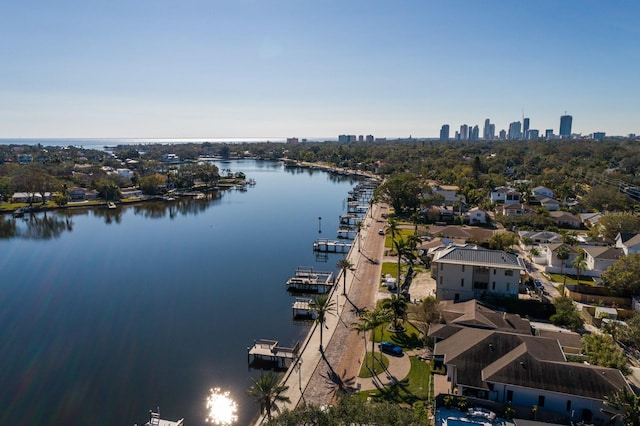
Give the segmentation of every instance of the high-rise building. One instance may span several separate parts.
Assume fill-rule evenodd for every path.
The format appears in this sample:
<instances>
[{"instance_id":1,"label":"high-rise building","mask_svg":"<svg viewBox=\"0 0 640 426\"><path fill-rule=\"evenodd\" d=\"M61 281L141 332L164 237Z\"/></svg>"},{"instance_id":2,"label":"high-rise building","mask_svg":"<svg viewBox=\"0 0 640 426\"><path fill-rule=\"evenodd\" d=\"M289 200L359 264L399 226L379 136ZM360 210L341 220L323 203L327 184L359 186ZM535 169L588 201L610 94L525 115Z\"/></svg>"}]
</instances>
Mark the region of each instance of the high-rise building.
<instances>
[{"instance_id":1,"label":"high-rise building","mask_svg":"<svg viewBox=\"0 0 640 426\"><path fill-rule=\"evenodd\" d=\"M572 116L570 115L564 115L560 117L560 125L559 134L561 138L568 138L571 136L572 124Z\"/></svg>"},{"instance_id":2,"label":"high-rise building","mask_svg":"<svg viewBox=\"0 0 640 426\"><path fill-rule=\"evenodd\" d=\"M372 135L367 135L365 139L366 139L366 142L374 142L374 136Z\"/></svg>"},{"instance_id":3,"label":"high-rise building","mask_svg":"<svg viewBox=\"0 0 640 426\"><path fill-rule=\"evenodd\" d=\"M507 134L505 130L503 128L501 131L500 129L499 135L499 139L501 140L505 140L507 136Z\"/></svg>"},{"instance_id":4,"label":"high-rise building","mask_svg":"<svg viewBox=\"0 0 640 426\"><path fill-rule=\"evenodd\" d=\"M508 139L511 140L517 140L522 139L521 125L521 121L516 121L518 122L513 122L509 124Z\"/></svg>"},{"instance_id":5,"label":"high-rise building","mask_svg":"<svg viewBox=\"0 0 640 426\"><path fill-rule=\"evenodd\" d=\"M479 140L479 128L476 124L470 131L470 140L475 140L475 141Z\"/></svg>"},{"instance_id":6,"label":"high-rise building","mask_svg":"<svg viewBox=\"0 0 640 426\"><path fill-rule=\"evenodd\" d=\"M548 139L553 139L554 135L553 133L553 129L546 129L545 132L545 138Z\"/></svg>"},{"instance_id":7,"label":"high-rise building","mask_svg":"<svg viewBox=\"0 0 640 426\"><path fill-rule=\"evenodd\" d=\"M529 140L537 140L539 137L539 131L536 129L528 129L525 135L525 138Z\"/></svg>"},{"instance_id":8,"label":"high-rise building","mask_svg":"<svg viewBox=\"0 0 640 426\"><path fill-rule=\"evenodd\" d=\"M359 142L363 142L364 140L364 135L360 135L359 134L358 139Z\"/></svg>"},{"instance_id":9,"label":"high-rise building","mask_svg":"<svg viewBox=\"0 0 640 426\"><path fill-rule=\"evenodd\" d=\"M483 132L483 138L484 140L488 140L492 139L490 136L490 128L491 126L490 119L487 118L484 123Z\"/></svg>"},{"instance_id":10,"label":"high-rise building","mask_svg":"<svg viewBox=\"0 0 640 426\"><path fill-rule=\"evenodd\" d=\"M530 119L528 118L523 118L523 125L522 134L526 136L528 131L530 127Z\"/></svg>"},{"instance_id":11,"label":"high-rise building","mask_svg":"<svg viewBox=\"0 0 640 426\"><path fill-rule=\"evenodd\" d=\"M443 124L440 131L440 140L443 141L448 141L449 139L449 135L450 129L448 124Z\"/></svg>"},{"instance_id":12,"label":"high-rise building","mask_svg":"<svg viewBox=\"0 0 640 426\"><path fill-rule=\"evenodd\" d=\"M599 140L601 141L605 139L606 133L604 132L594 132L593 135L593 139L595 140Z\"/></svg>"},{"instance_id":13,"label":"high-rise building","mask_svg":"<svg viewBox=\"0 0 640 426\"><path fill-rule=\"evenodd\" d=\"M469 138L469 126L465 124L464 124L460 126L460 140L468 140Z\"/></svg>"}]
</instances>

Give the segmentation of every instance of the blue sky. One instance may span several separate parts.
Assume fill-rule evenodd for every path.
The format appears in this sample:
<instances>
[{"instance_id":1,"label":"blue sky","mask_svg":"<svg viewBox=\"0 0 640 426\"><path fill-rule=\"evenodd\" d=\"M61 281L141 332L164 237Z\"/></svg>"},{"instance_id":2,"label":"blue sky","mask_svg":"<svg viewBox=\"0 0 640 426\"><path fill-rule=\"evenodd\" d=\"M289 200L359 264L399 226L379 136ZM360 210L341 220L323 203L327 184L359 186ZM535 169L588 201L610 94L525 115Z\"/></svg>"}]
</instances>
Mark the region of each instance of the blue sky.
<instances>
[{"instance_id":1,"label":"blue sky","mask_svg":"<svg viewBox=\"0 0 640 426\"><path fill-rule=\"evenodd\" d=\"M481 125L489 117L499 130L522 118L522 109L536 129L552 128L558 133L559 117L566 111L573 116L573 131L588 134L598 130L617 135L640 132L640 1L547 0L535 1L505 0L464 1L290 0L183 0L37 1L24 0L0 2L0 137L171 137L175 138L270 137L335 137L339 134L373 134L378 137L436 137L442 124L451 124L452 132L464 123Z\"/></svg>"}]
</instances>

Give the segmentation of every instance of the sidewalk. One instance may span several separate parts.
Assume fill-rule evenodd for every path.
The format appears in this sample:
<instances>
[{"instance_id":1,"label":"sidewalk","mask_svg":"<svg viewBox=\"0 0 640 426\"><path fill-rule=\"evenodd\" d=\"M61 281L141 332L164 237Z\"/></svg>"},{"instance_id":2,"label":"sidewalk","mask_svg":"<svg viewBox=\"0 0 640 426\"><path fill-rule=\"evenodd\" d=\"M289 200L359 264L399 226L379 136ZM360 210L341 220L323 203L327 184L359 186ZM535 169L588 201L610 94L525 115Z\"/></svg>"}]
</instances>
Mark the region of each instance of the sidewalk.
<instances>
[{"instance_id":1,"label":"sidewalk","mask_svg":"<svg viewBox=\"0 0 640 426\"><path fill-rule=\"evenodd\" d=\"M400 357L387 355L387 359L389 360L389 364L385 372L370 378L362 378L358 377L357 382L359 390L364 391L378 389L378 388L392 385L404 379L408 375L411 368L410 356L406 352ZM370 348L370 342L368 342L368 348Z\"/></svg>"},{"instance_id":2,"label":"sidewalk","mask_svg":"<svg viewBox=\"0 0 640 426\"><path fill-rule=\"evenodd\" d=\"M328 315L322 335L324 353L320 353L320 333L318 324L314 323L300 349L299 360L288 369L280 383L289 388L281 395L290 398L290 403L278 403L279 410L291 410L306 399L320 405L330 403L329 391L320 396L308 394L312 392L323 391L318 385L309 386L309 382L331 374L331 378L337 374L332 366L340 365L340 361L335 359L337 354L359 354L357 359L363 359L364 349L361 336L356 347L343 338L333 339L335 333L338 328L343 334L356 333L351 330L354 319L353 306L354 300L359 301L358 292L371 293L371 306L357 306L361 308L371 308L375 301L374 292L378 289L384 243L384 237L378 235L377 231L383 221L381 214L386 210L386 206L374 204L367 215L360 233L361 242L355 241L346 257L354 266L353 271L347 272L346 283L346 298L343 294L343 279L341 271L329 295L335 302L337 309L334 315ZM402 373L406 367L398 366L388 370L400 380L407 375ZM355 365L348 368L357 376L360 366ZM260 416L255 425L260 425L265 421L266 416ZM330 372L325 371L328 365ZM406 362L410 363L405 354ZM405 361L399 361L403 366ZM370 262L375 259L377 263Z\"/></svg>"}]
</instances>

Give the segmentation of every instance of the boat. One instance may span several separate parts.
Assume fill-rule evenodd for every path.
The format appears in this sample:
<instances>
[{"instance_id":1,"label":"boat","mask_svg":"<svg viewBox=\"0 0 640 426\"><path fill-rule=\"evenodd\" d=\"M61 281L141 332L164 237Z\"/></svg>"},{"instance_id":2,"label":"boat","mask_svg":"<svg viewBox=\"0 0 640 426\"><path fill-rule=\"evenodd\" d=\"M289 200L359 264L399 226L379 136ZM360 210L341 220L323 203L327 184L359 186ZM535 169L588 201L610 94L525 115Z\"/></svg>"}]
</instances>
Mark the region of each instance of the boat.
<instances>
[{"instance_id":1,"label":"boat","mask_svg":"<svg viewBox=\"0 0 640 426\"><path fill-rule=\"evenodd\" d=\"M177 421L173 421L162 419L160 417L159 409L155 412L150 410L150 420L144 426L184 426L184 418Z\"/></svg>"},{"instance_id":2,"label":"boat","mask_svg":"<svg viewBox=\"0 0 640 426\"><path fill-rule=\"evenodd\" d=\"M108 202L107 205L108 209L116 209L117 207L115 203L113 202Z\"/></svg>"}]
</instances>

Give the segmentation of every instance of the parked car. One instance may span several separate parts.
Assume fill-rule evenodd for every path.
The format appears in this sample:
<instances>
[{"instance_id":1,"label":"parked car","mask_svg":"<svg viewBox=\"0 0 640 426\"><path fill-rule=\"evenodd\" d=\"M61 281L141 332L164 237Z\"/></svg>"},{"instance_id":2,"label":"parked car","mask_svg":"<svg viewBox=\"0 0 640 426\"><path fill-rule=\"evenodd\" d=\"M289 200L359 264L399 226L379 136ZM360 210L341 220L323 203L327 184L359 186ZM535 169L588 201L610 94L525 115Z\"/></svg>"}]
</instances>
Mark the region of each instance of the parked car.
<instances>
[{"instance_id":1,"label":"parked car","mask_svg":"<svg viewBox=\"0 0 640 426\"><path fill-rule=\"evenodd\" d=\"M378 345L381 352L384 352L393 355L398 356L402 356L403 352L403 350L400 346L396 345L391 342L387 341L383 341L378 344Z\"/></svg>"},{"instance_id":2,"label":"parked car","mask_svg":"<svg viewBox=\"0 0 640 426\"><path fill-rule=\"evenodd\" d=\"M534 282L534 283L536 287L537 288L541 288L542 286L542 284L540 280L536 279Z\"/></svg>"},{"instance_id":3,"label":"parked car","mask_svg":"<svg viewBox=\"0 0 640 426\"><path fill-rule=\"evenodd\" d=\"M381 235L385 235L385 233L383 229L381 227L378 231L378 234Z\"/></svg>"}]
</instances>

